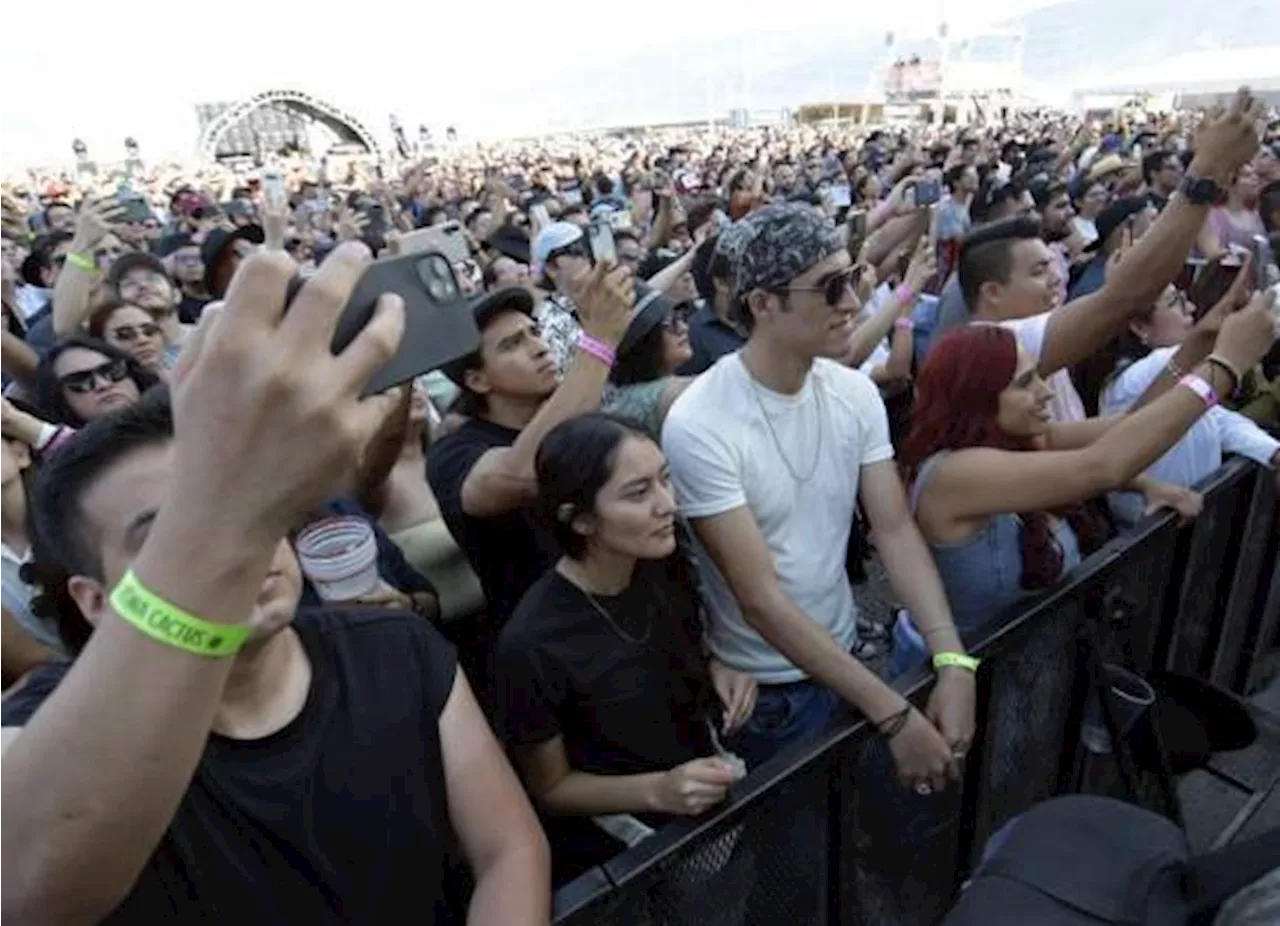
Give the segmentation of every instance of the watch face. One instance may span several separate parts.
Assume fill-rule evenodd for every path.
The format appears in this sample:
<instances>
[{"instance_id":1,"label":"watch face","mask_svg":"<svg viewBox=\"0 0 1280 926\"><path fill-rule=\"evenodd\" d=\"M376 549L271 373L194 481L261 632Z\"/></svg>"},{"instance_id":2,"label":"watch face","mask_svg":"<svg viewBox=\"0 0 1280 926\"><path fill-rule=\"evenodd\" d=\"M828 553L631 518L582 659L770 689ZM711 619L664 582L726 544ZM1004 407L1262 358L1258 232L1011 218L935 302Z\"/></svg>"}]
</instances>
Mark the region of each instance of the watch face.
<instances>
[{"instance_id":1,"label":"watch face","mask_svg":"<svg viewBox=\"0 0 1280 926\"><path fill-rule=\"evenodd\" d=\"M1191 201L1198 204L1205 204L1213 202L1218 196L1219 188L1216 182L1209 178L1199 178L1185 177L1182 189Z\"/></svg>"}]
</instances>

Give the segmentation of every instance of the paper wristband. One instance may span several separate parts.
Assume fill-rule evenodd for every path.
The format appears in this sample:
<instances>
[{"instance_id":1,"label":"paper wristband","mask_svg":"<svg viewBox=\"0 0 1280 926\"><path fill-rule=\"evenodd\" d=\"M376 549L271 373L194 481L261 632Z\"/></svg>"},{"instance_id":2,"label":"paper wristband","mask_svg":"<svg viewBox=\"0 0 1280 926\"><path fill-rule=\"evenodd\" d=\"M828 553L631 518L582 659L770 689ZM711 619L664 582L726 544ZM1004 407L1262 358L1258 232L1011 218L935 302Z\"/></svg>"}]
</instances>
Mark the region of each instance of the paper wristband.
<instances>
[{"instance_id":1,"label":"paper wristband","mask_svg":"<svg viewBox=\"0 0 1280 926\"><path fill-rule=\"evenodd\" d=\"M217 624L200 619L171 604L144 587L130 568L110 594L110 602L118 616L155 640L193 654L219 658L235 655L243 645L249 630L245 625Z\"/></svg>"},{"instance_id":2,"label":"paper wristband","mask_svg":"<svg viewBox=\"0 0 1280 926\"><path fill-rule=\"evenodd\" d=\"M599 360L608 368L612 368L616 360L615 351L607 344L584 333L579 335L577 342L578 349L584 351Z\"/></svg>"},{"instance_id":3,"label":"paper wristband","mask_svg":"<svg viewBox=\"0 0 1280 926\"><path fill-rule=\"evenodd\" d=\"M1179 381L1179 385L1188 389L1196 394L1204 404L1206 408L1211 408L1219 403L1219 398L1212 386L1205 379L1193 374L1187 374Z\"/></svg>"},{"instance_id":4,"label":"paper wristband","mask_svg":"<svg viewBox=\"0 0 1280 926\"><path fill-rule=\"evenodd\" d=\"M936 653L932 658L932 664L935 670L947 667L957 667L972 672L976 672L982 660L961 653L951 652Z\"/></svg>"}]
</instances>

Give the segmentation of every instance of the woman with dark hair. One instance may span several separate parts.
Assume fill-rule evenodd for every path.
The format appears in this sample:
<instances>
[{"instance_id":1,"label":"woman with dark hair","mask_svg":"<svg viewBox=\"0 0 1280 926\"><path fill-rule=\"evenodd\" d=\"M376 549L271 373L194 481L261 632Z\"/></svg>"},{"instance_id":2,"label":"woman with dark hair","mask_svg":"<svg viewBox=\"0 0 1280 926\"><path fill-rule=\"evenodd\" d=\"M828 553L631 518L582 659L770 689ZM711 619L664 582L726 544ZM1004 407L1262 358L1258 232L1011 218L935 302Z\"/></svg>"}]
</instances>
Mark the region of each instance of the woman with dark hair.
<instances>
[{"instance_id":1,"label":"woman with dark hair","mask_svg":"<svg viewBox=\"0 0 1280 926\"><path fill-rule=\"evenodd\" d=\"M131 303L115 299L100 303L90 315L87 328L90 335L120 349L134 358L142 368L159 376L164 365L165 353L169 343L164 331L149 312Z\"/></svg>"},{"instance_id":2,"label":"woman with dark hair","mask_svg":"<svg viewBox=\"0 0 1280 926\"><path fill-rule=\"evenodd\" d=\"M740 769L732 759L717 756L718 736L739 726L753 713L756 690L754 680L703 656L701 607L692 567L686 556L665 457L653 440L620 419L597 413L566 420L545 436L535 459L539 507L551 524L565 555L527 591L501 635L497 650L501 725L533 798L552 820L551 833L560 864L574 867L595 862L622 847L601 839L583 817L633 813L653 826L669 816L699 814L724 799Z\"/></svg>"},{"instance_id":3,"label":"woman with dark hair","mask_svg":"<svg viewBox=\"0 0 1280 926\"><path fill-rule=\"evenodd\" d=\"M129 354L103 341L83 335L75 335L58 342L41 360L36 373L36 396L39 404L53 422L77 428L134 402L148 389L159 381L155 375L147 371Z\"/></svg>"},{"instance_id":4,"label":"woman with dark hair","mask_svg":"<svg viewBox=\"0 0 1280 926\"><path fill-rule=\"evenodd\" d=\"M675 377L674 372L692 358L686 309L656 290L638 288L637 301L630 324L616 351L616 362L610 374L610 383L616 387L606 399L604 410L627 419L643 428L650 437L658 440L667 411L692 380L688 377Z\"/></svg>"},{"instance_id":5,"label":"woman with dark hair","mask_svg":"<svg viewBox=\"0 0 1280 926\"><path fill-rule=\"evenodd\" d=\"M1081 505L1102 493L1123 487L1165 453L1218 399L1234 387L1238 370L1250 368L1275 338L1270 316L1260 295L1253 304L1226 319L1218 335L1215 352L1177 385L1132 414L1118 418L1055 423L1049 409L1051 391L1011 332L995 325L972 325L947 332L931 352L919 376L911 426L900 455L912 506L947 591L958 631L970 635L1027 592L1051 586L1105 538L1105 524ZM900 617L895 630L894 668L901 671L924 659L927 651L909 617Z\"/></svg>"},{"instance_id":6,"label":"woman with dark hair","mask_svg":"<svg viewBox=\"0 0 1280 926\"><path fill-rule=\"evenodd\" d=\"M1173 361L1178 348L1193 330L1192 307L1180 291L1170 286L1145 315L1132 317L1128 328L1103 349L1102 356L1111 358L1112 368L1098 398L1099 415L1124 415ZM1219 406L1209 409L1184 435L1146 471L1147 475L1165 483L1189 488L1220 467L1224 456L1233 452L1273 468L1280 464L1280 443L1243 415ZM1116 522L1127 527L1137 522L1143 513L1143 498L1136 492L1111 492L1107 499ZM1226 314L1234 306L1226 305L1204 322L1210 323Z\"/></svg>"},{"instance_id":7,"label":"woman with dark hair","mask_svg":"<svg viewBox=\"0 0 1280 926\"><path fill-rule=\"evenodd\" d=\"M1246 251L1251 250L1253 236L1267 234L1258 206L1260 187L1257 173L1252 164L1245 164L1236 171L1227 186L1225 202L1211 209L1197 243L1203 255L1208 259L1218 258L1234 246Z\"/></svg>"}]
</instances>

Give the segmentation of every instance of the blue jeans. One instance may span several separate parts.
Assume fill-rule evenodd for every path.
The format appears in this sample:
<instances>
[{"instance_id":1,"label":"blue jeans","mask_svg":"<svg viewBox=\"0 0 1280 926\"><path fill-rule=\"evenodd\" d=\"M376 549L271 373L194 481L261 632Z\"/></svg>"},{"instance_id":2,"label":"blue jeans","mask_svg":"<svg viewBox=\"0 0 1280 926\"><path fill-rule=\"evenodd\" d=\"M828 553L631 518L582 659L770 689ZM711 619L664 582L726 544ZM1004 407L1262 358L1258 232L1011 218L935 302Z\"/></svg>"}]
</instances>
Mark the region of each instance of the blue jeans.
<instances>
[{"instance_id":1,"label":"blue jeans","mask_svg":"<svg viewBox=\"0 0 1280 926\"><path fill-rule=\"evenodd\" d=\"M811 680L804 680L795 683L759 686L756 706L750 718L727 739L726 746L743 759L752 769L794 744L814 737L829 729L842 714L844 707L837 695L822 684Z\"/></svg>"}]
</instances>

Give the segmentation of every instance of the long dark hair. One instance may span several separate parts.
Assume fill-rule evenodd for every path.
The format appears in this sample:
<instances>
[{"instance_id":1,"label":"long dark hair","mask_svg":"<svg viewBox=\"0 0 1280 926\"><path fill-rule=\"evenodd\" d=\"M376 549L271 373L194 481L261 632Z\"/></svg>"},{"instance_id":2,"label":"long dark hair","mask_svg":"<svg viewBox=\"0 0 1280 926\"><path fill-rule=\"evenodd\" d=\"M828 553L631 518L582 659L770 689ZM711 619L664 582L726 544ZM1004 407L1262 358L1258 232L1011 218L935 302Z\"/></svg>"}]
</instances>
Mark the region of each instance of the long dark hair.
<instances>
[{"instance_id":1,"label":"long dark hair","mask_svg":"<svg viewBox=\"0 0 1280 926\"><path fill-rule=\"evenodd\" d=\"M999 395L1013 380L1017 365L1017 343L1012 332L995 325L968 325L948 331L931 350L917 380L916 397L910 429L902 448L901 459L907 482L914 481L923 462L939 451L987 446L1010 451L1031 450L1027 441L1006 434L997 422ZM1106 541L1107 525L1084 505L1077 503L1047 512L1012 512L1022 516L1022 586L1031 590L1053 585L1061 575L1065 555L1053 536L1049 513L1067 520L1075 532L1082 552L1087 554Z\"/></svg>"},{"instance_id":2,"label":"long dark hair","mask_svg":"<svg viewBox=\"0 0 1280 926\"><path fill-rule=\"evenodd\" d=\"M594 512L598 494L613 474L619 446L628 438L652 442L652 438L625 419L601 412L595 412L574 417L557 425L542 440L535 458L535 470L538 489L538 508L566 556L579 561L586 554L587 540L572 529L572 521L581 514ZM677 519L677 552L667 560L671 579L683 591L699 602L696 575L692 567L690 538L682 523Z\"/></svg>"},{"instance_id":3,"label":"long dark hair","mask_svg":"<svg viewBox=\"0 0 1280 926\"><path fill-rule=\"evenodd\" d=\"M42 410L42 416L54 422L78 428L87 423L71 409L64 396L62 386L56 373L56 361L61 354L70 349L77 348L96 352L111 360L123 361L140 395L160 382L158 377L144 369L132 356L102 340L84 335L72 335L60 341L41 358L35 375L35 393Z\"/></svg>"},{"instance_id":4,"label":"long dark hair","mask_svg":"<svg viewBox=\"0 0 1280 926\"><path fill-rule=\"evenodd\" d=\"M572 522L578 514L594 512L598 495L613 473L619 448L627 438L652 442L651 438L626 420L597 411L572 418L557 425L543 438L535 458L539 512L550 524L555 538L569 558L579 560L586 554L587 540L572 530ZM704 634L702 599L692 558L691 537L682 522L676 518L676 551L658 565L668 580L664 583L653 582L649 587L657 597L655 613L669 618L678 630L671 668L674 676L688 685L704 711L713 709L715 701L707 666L698 645Z\"/></svg>"}]
</instances>

